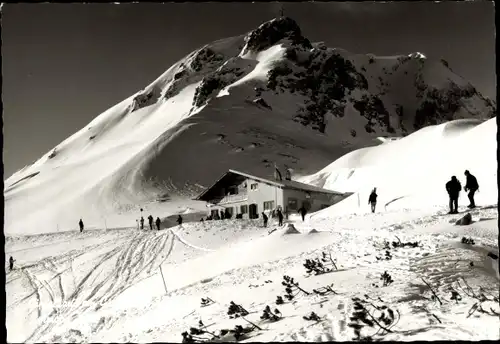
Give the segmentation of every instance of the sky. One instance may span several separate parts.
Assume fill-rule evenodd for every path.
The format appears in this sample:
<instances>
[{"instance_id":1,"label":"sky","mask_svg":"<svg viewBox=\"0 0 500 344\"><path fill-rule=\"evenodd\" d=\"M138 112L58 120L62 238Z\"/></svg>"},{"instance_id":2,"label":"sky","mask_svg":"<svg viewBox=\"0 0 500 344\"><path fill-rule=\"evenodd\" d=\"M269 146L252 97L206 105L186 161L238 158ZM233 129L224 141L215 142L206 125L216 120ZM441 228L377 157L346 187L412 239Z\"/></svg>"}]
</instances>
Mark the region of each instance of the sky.
<instances>
[{"instance_id":1,"label":"sky","mask_svg":"<svg viewBox=\"0 0 500 344\"><path fill-rule=\"evenodd\" d=\"M180 59L194 50L212 41L246 33L279 14L279 3L200 3L86 4L5 4L2 9L2 86L4 147L3 152L4 180L19 169L32 163L107 109L145 87ZM284 14L296 20L305 36L312 41L322 41L331 47L340 47L352 52L385 55L406 54L417 51L424 53L428 58L445 58L454 71L471 82L485 96L496 99L495 40L494 2L439 2L421 1L410 3L395 2L381 3L304 2L284 4Z\"/></svg>"}]
</instances>

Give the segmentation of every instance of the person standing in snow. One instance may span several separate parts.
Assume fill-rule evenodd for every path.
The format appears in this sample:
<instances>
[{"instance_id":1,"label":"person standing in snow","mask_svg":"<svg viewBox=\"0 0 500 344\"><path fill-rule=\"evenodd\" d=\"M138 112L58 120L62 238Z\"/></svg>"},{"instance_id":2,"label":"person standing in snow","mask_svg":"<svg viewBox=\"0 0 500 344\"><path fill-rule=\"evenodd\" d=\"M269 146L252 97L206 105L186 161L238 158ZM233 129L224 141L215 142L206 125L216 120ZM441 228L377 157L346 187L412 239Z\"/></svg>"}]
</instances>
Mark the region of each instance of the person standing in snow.
<instances>
[{"instance_id":1,"label":"person standing in snow","mask_svg":"<svg viewBox=\"0 0 500 344\"><path fill-rule=\"evenodd\" d=\"M307 211L303 205L298 211L299 214L301 215L303 223L305 221L305 217L307 213Z\"/></svg>"},{"instance_id":2,"label":"person standing in snow","mask_svg":"<svg viewBox=\"0 0 500 344\"><path fill-rule=\"evenodd\" d=\"M264 227L267 227L268 218L266 214L263 212L262 213Z\"/></svg>"},{"instance_id":3,"label":"person standing in snow","mask_svg":"<svg viewBox=\"0 0 500 344\"><path fill-rule=\"evenodd\" d=\"M282 209L278 209L277 211L277 215L279 224L279 226L282 226L283 224L283 214L281 210Z\"/></svg>"},{"instance_id":4,"label":"person standing in snow","mask_svg":"<svg viewBox=\"0 0 500 344\"><path fill-rule=\"evenodd\" d=\"M80 232L83 232L84 226L84 224L81 218L79 221L79 224Z\"/></svg>"},{"instance_id":5,"label":"person standing in snow","mask_svg":"<svg viewBox=\"0 0 500 344\"><path fill-rule=\"evenodd\" d=\"M181 215L178 215L177 222L179 226L182 225L183 219Z\"/></svg>"},{"instance_id":6,"label":"person standing in snow","mask_svg":"<svg viewBox=\"0 0 500 344\"><path fill-rule=\"evenodd\" d=\"M369 197L368 203L371 205L371 210L373 214L375 211L377 200L377 196L378 196L376 192L376 188L374 188L371 193Z\"/></svg>"},{"instance_id":7,"label":"person standing in snow","mask_svg":"<svg viewBox=\"0 0 500 344\"><path fill-rule=\"evenodd\" d=\"M140 222L140 229L143 230L144 228L144 219L141 215Z\"/></svg>"},{"instance_id":8,"label":"person standing in snow","mask_svg":"<svg viewBox=\"0 0 500 344\"><path fill-rule=\"evenodd\" d=\"M466 184L464 188L464 191L469 191L468 196L470 203L467 208L474 208L476 207L474 197L475 192L479 189L479 186L476 177L471 174L467 169L464 173L466 177Z\"/></svg>"},{"instance_id":9,"label":"person standing in snow","mask_svg":"<svg viewBox=\"0 0 500 344\"><path fill-rule=\"evenodd\" d=\"M459 194L461 190L461 185L456 176L452 176L450 182L449 180L446 184L446 189L448 193L449 197L449 204L450 210L449 214L454 214L458 213L458 202Z\"/></svg>"},{"instance_id":10,"label":"person standing in snow","mask_svg":"<svg viewBox=\"0 0 500 344\"><path fill-rule=\"evenodd\" d=\"M158 232L160 229L161 221L159 217L157 217L156 221L156 225Z\"/></svg>"},{"instance_id":11,"label":"person standing in snow","mask_svg":"<svg viewBox=\"0 0 500 344\"><path fill-rule=\"evenodd\" d=\"M148 218L150 229L151 230L153 230L153 219L152 215L149 215Z\"/></svg>"},{"instance_id":12,"label":"person standing in snow","mask_svg":"<svg viewBox=\"0 0 500 344\"><path fill-rule=\"evenodd\" d=\"M15 261L13 257L11 256L10 255L9 262L9 270L12 271L14 266L14 261Z\"/></svg>"}]
</instances>

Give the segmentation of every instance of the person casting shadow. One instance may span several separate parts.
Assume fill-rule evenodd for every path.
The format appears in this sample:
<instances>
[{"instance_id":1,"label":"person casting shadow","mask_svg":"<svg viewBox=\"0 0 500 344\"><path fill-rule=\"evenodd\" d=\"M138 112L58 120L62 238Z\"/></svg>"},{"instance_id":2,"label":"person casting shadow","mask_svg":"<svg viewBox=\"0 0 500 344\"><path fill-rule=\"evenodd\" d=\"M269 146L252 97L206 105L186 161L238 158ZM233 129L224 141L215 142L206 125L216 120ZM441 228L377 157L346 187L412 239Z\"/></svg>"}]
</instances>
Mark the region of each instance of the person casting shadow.
<instances>
[{"instance_id":1,"label":"person casting shadow","mask_svg":"<svg viewBox=\"0 0 500 344\"><path fill-rule=\"evenodd\" d=\"M452 176L450 182L449 180L446 184L446 189L448 193L449 197L449 204L450 210L449 214L454 214L458 213L458 202L459 194L461 190L461 185L456 176Z\"/></svg>"}]
</instances>

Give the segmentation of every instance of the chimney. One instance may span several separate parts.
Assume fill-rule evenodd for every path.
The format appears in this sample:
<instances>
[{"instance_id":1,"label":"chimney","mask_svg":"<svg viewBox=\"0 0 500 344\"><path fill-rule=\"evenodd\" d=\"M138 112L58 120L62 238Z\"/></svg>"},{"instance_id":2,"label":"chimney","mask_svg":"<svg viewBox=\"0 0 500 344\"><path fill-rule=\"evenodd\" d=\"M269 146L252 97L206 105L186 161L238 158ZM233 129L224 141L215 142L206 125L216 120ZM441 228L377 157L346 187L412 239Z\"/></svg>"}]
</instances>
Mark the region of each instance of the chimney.
<instances>
[{"instance_id":1,"label":"chimney","mask_svg":"<svg viewBox=\"0 0 500 344\"><path fill-rule=\"evenodd\" d=\"M290 181L291 179L291 172L290 168L286 168L286 170L285 179Z\"/></svg>"},{"instance_id":2,"label":"chimney","mask_svg":"<svg viewBox=\"0 0 500 344\"><path fill-rule=\"evenodd\" d=\"M275 180L280 181L282 181L282 177L281 173L278 168L276 164L274 164L275 170L274 174Z\"/></svg>"}]
</instances>

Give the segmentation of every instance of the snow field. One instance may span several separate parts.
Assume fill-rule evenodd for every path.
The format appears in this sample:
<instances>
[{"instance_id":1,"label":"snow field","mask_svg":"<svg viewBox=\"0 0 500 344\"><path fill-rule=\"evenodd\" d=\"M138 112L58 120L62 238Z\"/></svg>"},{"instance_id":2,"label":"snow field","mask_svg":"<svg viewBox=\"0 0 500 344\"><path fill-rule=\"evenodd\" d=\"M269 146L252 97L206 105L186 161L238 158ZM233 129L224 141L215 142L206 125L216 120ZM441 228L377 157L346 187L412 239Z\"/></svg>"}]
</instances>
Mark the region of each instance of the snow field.
<instances>
[{"instance_id":1,"label":"snow field","mask_svg":"<svg viewBox=\"0 0 500 344\"><path fill-rule=\"evenodd\" d=\"M21 239L7 241L7 252L12 252L19 244L25 255L17 259L19 266L29 262L22 272L16 270L7 275L7 327L10 341L24 341L28 332L32 331L30 341L137 342L161 341L180 342L180 333L195 325L200 319L212 329L231 328L245 321L228 319L225 313L231 300L244 306L251 313L247 318L264 329L251 334L249 341L309 341L352 340L353 332L347 325L352 307L351 297L367 295L374 300L380 298L401 313L401 320L394 328L394 332L382 337L387 340L448 339L469 338L498 339L498 318L477 313L469 318L465 318L474 301L462 294L463 300L458 303L449 301L450 286L458 290L457 283L462 276L474 288L483 287L498 291L498 275L485 253L492 250L498 254L498 246L495 242L497 210L493 208L473 210L473 219L480 220L469 226L457 227L449 223L459 216L423 215L413 218L406 212L393 212L357 217L350 215L292 223L300 233L285 235L287 225L269 235L268 229L261 228L259 222L233 220L192 223L158 232L132 230L98 231L79 241L77 232L69 239L67 253L58 245L29 250ZM285 305L274 305L276 295L285 295L281 280L284 274L294 277L306 291L332 284L337 295L317 296L300 296ZM319 257L322 251L330 252L340 270L323 275L307 277L302 266L305 259ZM384 254L383 241L396 241L395 235L403 241L420 241L422 247L391 249L392 260L376 260ZM259 316L266 305L279 308L284 318L276 323L261 323ZM444 301L443 307L429 300L431 295L420 278L429 282ZM394 283L386 287L373 287L385 270L393 277ZM301 318L313 311L325 320L315 325ZM463 235L472 236L477 244L470 247L459 242ZM200 299L208 296L217 303L200 308ZM17 327L20 317L26 318L31 331ZM167 288L167 295L159 270L160 263ZM54 271L62 271L61 282ZM99 235L102 245L94 241ZM442 323L438 323L431 313L438 317ZM184 242L175 238L174 231ZM318 233L308 234L314 228Z\"/></svg>"}]
</instances>

